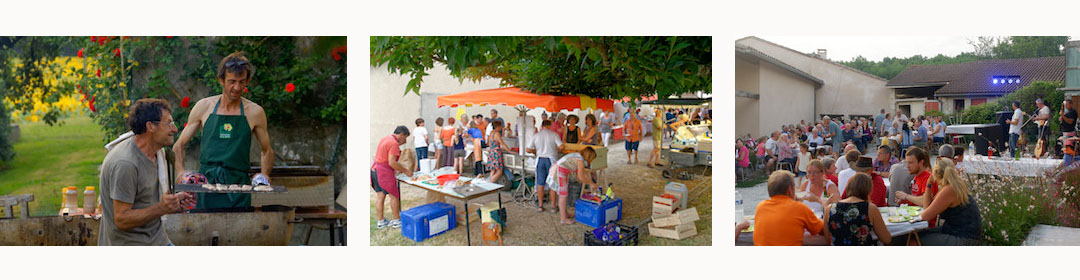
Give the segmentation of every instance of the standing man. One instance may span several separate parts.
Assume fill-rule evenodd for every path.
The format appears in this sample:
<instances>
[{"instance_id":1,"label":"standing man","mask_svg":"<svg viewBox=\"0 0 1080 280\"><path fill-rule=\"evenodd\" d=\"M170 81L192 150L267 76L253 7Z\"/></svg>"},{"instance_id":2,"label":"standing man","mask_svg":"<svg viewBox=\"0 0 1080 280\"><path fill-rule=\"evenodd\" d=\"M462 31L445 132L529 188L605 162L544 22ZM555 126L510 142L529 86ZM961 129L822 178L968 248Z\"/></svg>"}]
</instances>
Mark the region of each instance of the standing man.
<instances>
[{"instance_id":1,"label":"standing man","mask_svg":"<svg viewBox=\"0 0 1080 280\"><path fill-rule=\"evenodd\" d=\"M905 115L901 109L897 109L896 112L897 121L902 122L908 122L909 120L908 116Z\"/></svg>"},{"instance_id":2,"label":"standing man","mask_svg":"<svg viewBox=\"0 0 1080 280\"><path fill-rule=\"evenodd\" d=\"M400 172L411 177L413 174L411 168L401 165L398 161L401 151L398 146L405 144L406 140L410 133L408 128L404 126L397 126L392 134L381 139L377 147L371 172L372 187L377 193L376 201L377 229L381 229L391 225L392 229L401 227L400 214L400 191L396 177L396 172ZM391 195L391 207L393 220L387 221L384 217L384 205L387 194Z\"/></svg>"},{"instance_id":3,"label":"standing man","mask_svg":"<svg viewBox=\"0 0 1080 280\"><path fill-rule=\"evenodd\" d=\"M99 246L132 245L144 246L151 245L172 245L162 225L161 216L179 211L194 204L194 196L185 192L175 194L163 193L158 178L157 160L167 160L157 157L157 151L172 144L177 129L172 119L170 106L162 99L143 99L137 101L130 107L126 121L135 136L122 141L109 151L102 163L100 177L102 216L99 231L98 242Z\"/></svg>"},{"instance_id":4,"label":"standing man","mask_svg":"<svg viewBox=\"0 0 1080 280\"><path fill-rule=\"evenodd\" d=\"M1024 112L1020 109L1019 105L1019 101L1013 101L1012 108L1013 106L1014 111L1011 119L1006 121L1010 125L1009 130L1009 148L1011 152L1011 156L1015 157L1018 155L1017 146L1017 142L1022 133L1021 126L1023 122Z\"/></svg>"},{"instance_id":5,"label":"standing man","mask_svg":"<svg viewBox=\"0 0 1080 280\"><path fill-rule=\"evenodd\" d=\"M627 152L628 160L627 164L636 164L637 162L638 150L639 144L642 138L642 127L641 122L636 115L628 119L624 124L625 148Z\"/></svg>"},{"instance_id":6,"label":"standing man","mask_svg":"<svg viewBox=\"0 0 1080 280\"><path fill-rule=\"evenodd\" d=\"M873 122L874 126L874 130L876 133L876 135L881 135L884 128L884 121L886 117L885 109L881 109L879 114L874 117Z\"/></svg>"},{"instance_id":7,"label":"standing man","mask_svg":"<svg viewBox=\"0 0 1080 280\"><path fill-rule=\"evenodd\" d=\"M536 165L536 191L538 199L538 212L542 212L545 192L545 185L550 191L551 203L553 212L557 211L556 204L557 196L556 189L552 186L546 186L546 179L553 163L558 159L558 151L563 148L563 143L560 136L551 129L552 120L544 120L542 123L542 128L528 143L526 150L531 153L533 153L537 156Z\"/></svg>"},{"instance_id":8,"label":"standing man","mask_svg":"<svg viewBox=\"0 0 1080 280\"><path fill-rule=\"evenodd\" d=\"M1064 138L1063 143L1064 147L1070 147L1073 143L1074 140L1072 139L1075 135L1075 131L1077 115L1077 111L1073 110L1071 99L1065 99L1063 102L1063 107L1059 117L1061 130ZM1075 159L1075 155L1076 151L1072 149L1066 149L1063 152L1065 165L1070 166ZM1073 154L1066 152L1072 150Z\"/></svg>"},{"instance_id":9,"label":"standing man","mask_svg":"<svg viewBox=\"0 0 1080 280\"><path fill-rule=\"evenodd\" d=\"M1037 110L1037 114L1033 120L1038 124L1039 138L1043 140L1041 152L1046 153L1048 150L1049 141L1048 141L1050 132L1048 128L1049 128L1050 111L1049 107L1045 105L1041 98L1036 100ZM1038 157L1042 157L1042 153L1035 156Z\"/></svg>"},{"instance_id":10,"label":"standing man","mask_svg":"<svg viewBox=\"0 0 1080 280\"><path fill-rule=\"evenodd\" d=\"M829 126L829 134L825 137L832 137L832 154L836 157L840 155L843 143L845 139L842 133L843 133L838 123L832 122L829 116L824 116L823 119Z\"/></svg>"},{"instance_id":11,"label":"standing man","mask_svg":"<svg viewBox=\"0 0 1080 280\"><path fill-rule=\"evenodd\" d=\"M662 141L663 135L662 134L663 126L662 111L658 108L654 110L654 117L652 120L652 132L653 148L648 164L649 168L660 165L660 152L662 147L663 139Z\"/></svg>"},{"instance_id":12,"label":"standing man","mask_svg":"<svg viewBox=\"0 0 1080 280\"><path fill-rule=\"evenodd\" d=\"M263 107L241 96L256 70L242 52L235 52L222 59L218 67L217 76L223 91L222 94L201 99L191 110L187 124L173 149L176 156L174 165L178 175L186 171L184 164L184 147L201 129L200 164L198 172L205 175L211 184L247 184L253 180L246 175L251 165L249 156L252 135L257 140L261 148L260 166L261 170L255 177L268 183L271 169L273 165L274 155L267 130L267 120ZM225 193L198 193L198 209L242 207L249 207L251 202L251 194Z\"/></svg>"},{"instance_id":13,"label":"standing man","mask_svg":"<svg viewBox=\"0 0 1080 280\"><path fill-rule=\"evenodd\" d=\"M425 127L425 122L421 117L415 120L416 128L415 126L413 133L414 137L413 140L418 162L423 159L426 159L428 154L428 145L427 141L428 133ZM419 170L419 164L417 164L417 170Z\"/></svg>"}]
</instances>

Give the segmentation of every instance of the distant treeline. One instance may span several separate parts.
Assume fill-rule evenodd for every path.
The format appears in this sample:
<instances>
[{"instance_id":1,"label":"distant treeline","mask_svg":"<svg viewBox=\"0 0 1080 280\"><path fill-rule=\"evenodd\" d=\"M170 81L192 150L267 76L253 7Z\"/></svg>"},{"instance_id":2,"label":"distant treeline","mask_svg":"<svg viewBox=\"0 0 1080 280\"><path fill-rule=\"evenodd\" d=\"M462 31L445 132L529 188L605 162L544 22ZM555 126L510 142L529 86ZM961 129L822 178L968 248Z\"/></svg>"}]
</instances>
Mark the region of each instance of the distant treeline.
<instances>
[{"instance_id":1,"label":"distant treeline","mask_svg":"<svg viewBox=\"0 0 1080 280\"><path fill-rule=\"evenodd\" d=\"M838 61L838 63L887 79L891 79L912 65L929 65L952 64L982 60L1064 56L1063 46L1069 40L1069 36L1028 36L994 37L982 36L968 42L974 48L974 52L964 52L955 56L947 56L939 54L933 57L927 57L920 55L904 58L887 57L880 61L870 61L860 55L851 61Z\"/></svg>"}]
</instances>

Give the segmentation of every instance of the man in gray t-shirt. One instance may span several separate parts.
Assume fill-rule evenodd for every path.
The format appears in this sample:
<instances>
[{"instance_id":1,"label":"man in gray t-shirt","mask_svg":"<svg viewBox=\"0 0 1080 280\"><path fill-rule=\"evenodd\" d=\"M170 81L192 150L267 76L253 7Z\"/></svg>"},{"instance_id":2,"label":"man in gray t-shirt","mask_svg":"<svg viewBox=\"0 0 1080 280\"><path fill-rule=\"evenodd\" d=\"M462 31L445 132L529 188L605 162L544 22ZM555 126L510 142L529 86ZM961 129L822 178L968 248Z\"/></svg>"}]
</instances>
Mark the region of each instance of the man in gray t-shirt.
<instances>
[{"instance_id":1,"label":"man in gray t-shirt","mask_svg":"<svg viewBox=\"0 0 1080 280\"><path fill-rule=\"evenodd\" d=\"M895 195L897 191L911 194L911 184L914 178L914 176L909 173L905 163L902 161L899 163L892 165L889 175L890 184L888 194L888 202L891 206L896 204Z\"/></svg>"},{"instance_id":2,"label":"man in gray t-shirt","mask_svg":"<svg viewBox=\"0 0 1080 280\"><path fill-rule=\"evenodd\" d=\"M185 206L194 206L194 196L187 193L163 194L159 183L156 160L166 160L157 156L157 151L168 145L172 145L177 129L170 114L171 110L165 100L155 99L143 99L135 102L129 111L127 122L135 135L120 142L107 154L102 164L100 179L102 210L103 214L97 243L102 246L131 245L152 245L163 246L172 244L165 232L161 222L161 216L181 211Z\"/></svg>"}]
</instances>

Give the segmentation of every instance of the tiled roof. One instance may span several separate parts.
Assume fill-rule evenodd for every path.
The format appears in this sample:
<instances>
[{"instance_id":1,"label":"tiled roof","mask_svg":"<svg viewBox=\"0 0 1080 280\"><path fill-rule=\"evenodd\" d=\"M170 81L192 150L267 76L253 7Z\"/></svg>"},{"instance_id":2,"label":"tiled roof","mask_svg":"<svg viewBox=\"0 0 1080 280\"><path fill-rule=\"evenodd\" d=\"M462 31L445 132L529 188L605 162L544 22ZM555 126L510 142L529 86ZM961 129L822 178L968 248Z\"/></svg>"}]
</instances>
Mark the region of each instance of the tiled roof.
<instances>
[{"instance_id":1,"label":"tiled roof","mask_svg":"<svg viewBox=\"0 0 1080 280\"><path fill-rule=\"evenodd\" d=\"M757 50L751 47L739 44L736 44L736 55L745 55L757 59L766 61L805 79L806 79L814 83L817 88L824 84L822 80L779 60Z\"/></svg>"},{"instance_id":2,"label":"tiled roof","mask_svg":"<svg viewBox=\"0 0 1080 280\"><path fill-rule=\"evenodd\" d=\"M936 65L919 65L911 66L892 79L887 82L886 87L896 87L915 86L933 84L946 84L935 92L935 94L1005 94L1013 92L1037 80L1050 81L1064 81L1066 60L1064 56L1053 57L986 60L954 64ZM992 79L996 76L1019 76L1020 83L1005 83L993 84Z\"/></svg>"}]
</instances>

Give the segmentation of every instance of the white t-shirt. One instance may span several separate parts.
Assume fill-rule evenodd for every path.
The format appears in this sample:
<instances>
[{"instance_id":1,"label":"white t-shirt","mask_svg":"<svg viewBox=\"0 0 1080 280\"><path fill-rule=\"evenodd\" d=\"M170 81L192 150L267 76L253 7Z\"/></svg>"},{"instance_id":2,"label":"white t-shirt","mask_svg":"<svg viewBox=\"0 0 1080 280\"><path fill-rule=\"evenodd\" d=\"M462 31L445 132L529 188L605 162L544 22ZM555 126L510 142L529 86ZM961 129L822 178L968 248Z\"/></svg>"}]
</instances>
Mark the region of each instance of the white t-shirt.
<instances>
[{"instance_id":1,"label":"white t-shirt","mask_svg":"<svg viewBox=\"0 0 1080 280\"><path fill-rule=\"evenodd\" d=\"M1009 131L1010 134L1020 134L1022 133L1021 129L1021 125L1023 121L1024 112L1017 108L1013 113L1012 120L1016 124L1010 124Z\"/></svg>"},{"instance_id":2,"label":"white t-shirt","mask_svg":"<svg viewBox=\"0 0 1080 280\"><path fill-rule=\"evenodd\" d=\"M1047 117L1046 121L1049 121L1049 118L1050 114L1048 106L1044 106L1038 110L1038 113L1040 117Z\"/></svg>"},{"instance_id":3,"label":"white t-shirt","mask_svg":"<svg viewBox=\"0 0 1080 280\"><path fill-rule=\"evenodd\" d=\"M426 128L422 126L415 128L413 132L414 138L414 148L424 148L429 146L427 140L428 134Z\"/></svg>"},{"instance_id":4,"label":"white t-shirt","mask_svg":"<svg viewBox=\"0 0 1080 280\"><path fill-rule=\"evenodd\" d=\"M838 173L838 190L840 194L843 194L845 189L848 182L857 172L852 169L848 168L843 170Z\"/></svg>"},{"instance_id":5,"label":"white t-shirt","mask_svg":"<svg viewBox=\"0 0 1080 280\"><path fill-rule=\"evenodd\" d=\"M778 153L777 148L778 148L777 144L778 142L771 138L768 138L768 139L765 146L768 151L771 151L774 156Z\"/></svg>"},{"instance_id":6,"label":"white t-shirt","mask_svg":"<svg viewBox=\"0 0 1080 280\"><path fill-rule=\"evenodd\" d=\"M840 155L840 158L835 161L834 165L836 168L836 170L841 170L849 169L850 165L846 159L843 155Z\"/></svg>"},{"instance_id":7,"label":"white t-shirt","mask_svg":"<svg viewBox=\"0 0 1080 280\"><path fill-rule=\"evenodd\" d=\"M536 153L537 157L545 157L553 162L559 159L558 156L558 146L563 144L558 134L548 129L542 129L528 142L527 149L536 149Z\"/></svg>"}]
</instances>

